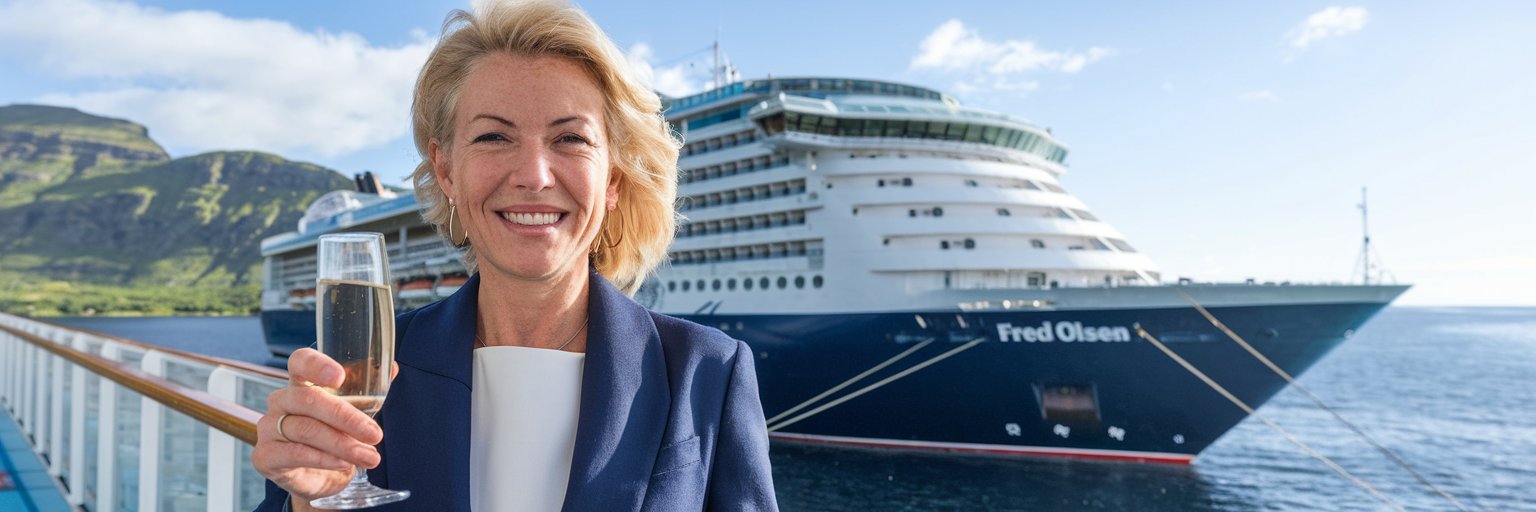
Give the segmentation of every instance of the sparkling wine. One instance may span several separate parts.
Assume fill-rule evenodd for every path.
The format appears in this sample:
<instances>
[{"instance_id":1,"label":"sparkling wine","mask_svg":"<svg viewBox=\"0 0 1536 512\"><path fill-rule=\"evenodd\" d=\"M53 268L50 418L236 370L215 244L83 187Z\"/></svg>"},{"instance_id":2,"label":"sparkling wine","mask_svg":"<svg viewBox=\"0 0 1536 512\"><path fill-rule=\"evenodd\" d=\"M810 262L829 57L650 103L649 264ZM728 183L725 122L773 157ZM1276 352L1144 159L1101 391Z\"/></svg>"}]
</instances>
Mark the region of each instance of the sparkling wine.
<instances>
[{"instance_id":1,"label":"sparkling wine","mask_svg":"<svg viewBox=\"0 0 1536 512\"><path fill-rule=\"evenodd\" d=\"M321 352L343 365L345 379L340 387L331 391L346 398L351 403L372 416L377 411L388 388L390 364L393 360L394 342L394 319L392 294L389 286L359 281L322 279L318 283L318 298L317 330Z\"/></svg>"}]
</instances>

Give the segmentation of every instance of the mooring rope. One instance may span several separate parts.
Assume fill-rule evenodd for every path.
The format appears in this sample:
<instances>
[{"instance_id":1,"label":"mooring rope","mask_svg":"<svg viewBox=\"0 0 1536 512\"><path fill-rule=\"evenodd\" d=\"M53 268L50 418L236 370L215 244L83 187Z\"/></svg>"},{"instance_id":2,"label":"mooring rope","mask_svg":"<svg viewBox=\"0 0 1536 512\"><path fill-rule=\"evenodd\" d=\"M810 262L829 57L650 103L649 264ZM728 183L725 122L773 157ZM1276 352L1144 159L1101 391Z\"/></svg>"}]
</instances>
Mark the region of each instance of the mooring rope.
<instances>
[{"instance_id":1,"label":"mooring rope","mask_svg":"<svg viewBox=\"0 0 1536 512\"><path fill-rule=\"evenodd\" d=\"M810 417L888 384L971 348L985 341L987 337L978 337L960 346L922 362L898 373L855 391L776 425L770 424L767 430L771 432L776 431Z\"/></svg>"},{"instance_id":2,"label":"mooring rope","mask_svg":"<svg viewBox=\"0 0 1536 512\"><path fill-rule=\"evenodd\" d=\"M1279 367L1219 320L1181 288L1175 288L1177 292L1211 323L1248 352L1282 378L1290 385L1300 391L1316 405L1329 413L1338 421L1346 426L1411 475L1421 483L1444 498L1459 510L1466 511L1470 510L1449 493L1432 483L1428 479L1392 450L1381 444L1324 402L1306 387L1297 382L1290 374Z\"/></svg>"},{"instance_id":3,"label":"mooring rope","mask_svg":"<svg viewBox=\"0 0 1536 512\"><path fill-rule=\"evenodd\" d=\"M881 363L805 401L768 419L766 423L771 425L780 419L796 412L870 375L892 364L925 347L933 342L933 338L929 338Z\"/></svg>"},{"instance_id":4,"label":"mooring rope","mask_svg":"<svg viewBox=\"0 0 1536 512\"><path fill-rule=\"evenodd\" d=\"M1140 337L1147 340L1166 355L1249 415L1257 418L1314 458L1318 459L1334 471L1368 492L1395 510L1404 511L1402 506L1324 455L1318 452L1271 420L1258 412L1159 341L1137 323L1134 327Z\"/></svg>"}]
</instances>

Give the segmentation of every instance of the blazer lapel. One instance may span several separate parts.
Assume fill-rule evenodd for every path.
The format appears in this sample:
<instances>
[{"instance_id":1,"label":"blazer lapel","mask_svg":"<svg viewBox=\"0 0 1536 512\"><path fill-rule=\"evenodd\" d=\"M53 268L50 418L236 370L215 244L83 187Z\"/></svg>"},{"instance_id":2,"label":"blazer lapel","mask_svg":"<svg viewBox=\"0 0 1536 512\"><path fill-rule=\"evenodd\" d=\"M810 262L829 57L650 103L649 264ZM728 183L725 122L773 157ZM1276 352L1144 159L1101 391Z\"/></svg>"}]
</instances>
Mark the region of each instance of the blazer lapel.
<instances>
[{"instance_id":1,"label":"blazer lapel","mask_svg":"<svg viewBox=\"0 0 1536 512\"><path fill-rule=\"evenodd\" d=\"M589 291L589 335L582 379L581 400L572 467L564 503L564 510L638 510L642 503L664 432L671 400L661 341L648 311L625 296L601 275L593 271Z\"/></svg>"},{"instance_id":2,"label":"blazer lapel","mask_svg":"<svg viewBox=\"0 0 1536 512\"><path fill-rule=\"evenodd\" d=\"M412 315L406 328L397 333L398 344L396 357L401 369L381 414L386 437L386 451L391 462L386 470L389 488L412 490L413 497L397 504L397 510L469 510L470 429L473 344L477 307L479 277L476 273L450 298L421 309ZM408 413L391 415L392 405Z\"/></svg>"}]
</instances>

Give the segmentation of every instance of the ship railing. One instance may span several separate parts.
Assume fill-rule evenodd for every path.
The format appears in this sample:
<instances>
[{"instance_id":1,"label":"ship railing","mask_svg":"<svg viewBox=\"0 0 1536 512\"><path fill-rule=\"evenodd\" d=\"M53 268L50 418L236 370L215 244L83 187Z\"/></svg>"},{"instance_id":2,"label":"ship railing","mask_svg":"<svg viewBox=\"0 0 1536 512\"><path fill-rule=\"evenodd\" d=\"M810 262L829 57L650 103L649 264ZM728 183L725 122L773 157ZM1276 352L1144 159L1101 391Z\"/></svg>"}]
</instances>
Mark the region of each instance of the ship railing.
<instances>
[{"instance_id":1,"label":"ship railing","mask_svg":"<svg viewBox=\"0 0 1536 512\"><path fill-rule=\"evenodd\" d=\"M262 366L188 353L16 316L0 314L0 400L73 506L99 512L142 510L202 510L220 512L254 509L263 497L263 479L249 463L258 420L266 407L266 395L287 384L287 373Z\"/></svg>"},{"instance_id":2,"label":"ship railing","mask_svg":"<svg viewBox=\"0 0 1536 512\"><path fill-rule=\"evenodd\" d=\"M763 139L768 144L792 144L851 149L881 149L906 152L927 151L979 155L1004 161L1028 164L1049 171L1058 176L1065 172L1066 164L1049 161L1033 153L981 143L947 140L919 138L847 136L818 134L794 131L788 131Z\"/></svg>"}]
</instances>

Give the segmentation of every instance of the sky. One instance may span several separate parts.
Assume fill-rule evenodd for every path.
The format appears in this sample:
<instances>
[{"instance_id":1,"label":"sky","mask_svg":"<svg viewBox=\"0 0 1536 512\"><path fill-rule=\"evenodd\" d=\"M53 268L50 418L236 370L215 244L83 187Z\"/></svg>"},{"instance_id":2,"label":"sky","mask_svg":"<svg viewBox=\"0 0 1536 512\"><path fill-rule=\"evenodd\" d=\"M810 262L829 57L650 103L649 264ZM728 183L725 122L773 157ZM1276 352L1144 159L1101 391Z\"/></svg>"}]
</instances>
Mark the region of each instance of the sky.
<instances>
[{"instance_id":1,"label":"sky","mask_svg":"<svg viewBox=\"0 0 1536 512\"><path fill-rule=\"evenodd\" d=\"M1160 265L1169 280L1333 282L1353 280L1361 246L1361 188L1369 188L1370 234L1382 278L1414 285L1398 305L1536 305L1536 30L1536 2L1502 2L1038 2L953 0L942 2L716 2L585 1L580 4L660 92L677 95L704 90L715 40L744 78L816 75L890 80L936 88L972 106L1008 113L1049 128L1071 151L1062 184ZM209 2L190 0L0 0L0 103L46 103L139 122L175 157L215 150L255 149L326 166L348 174L370 170L401 186L418 158L409 138L408 111L412 84L450 9L471 8L470 0Z\"/></svg>"}]
</instances>

